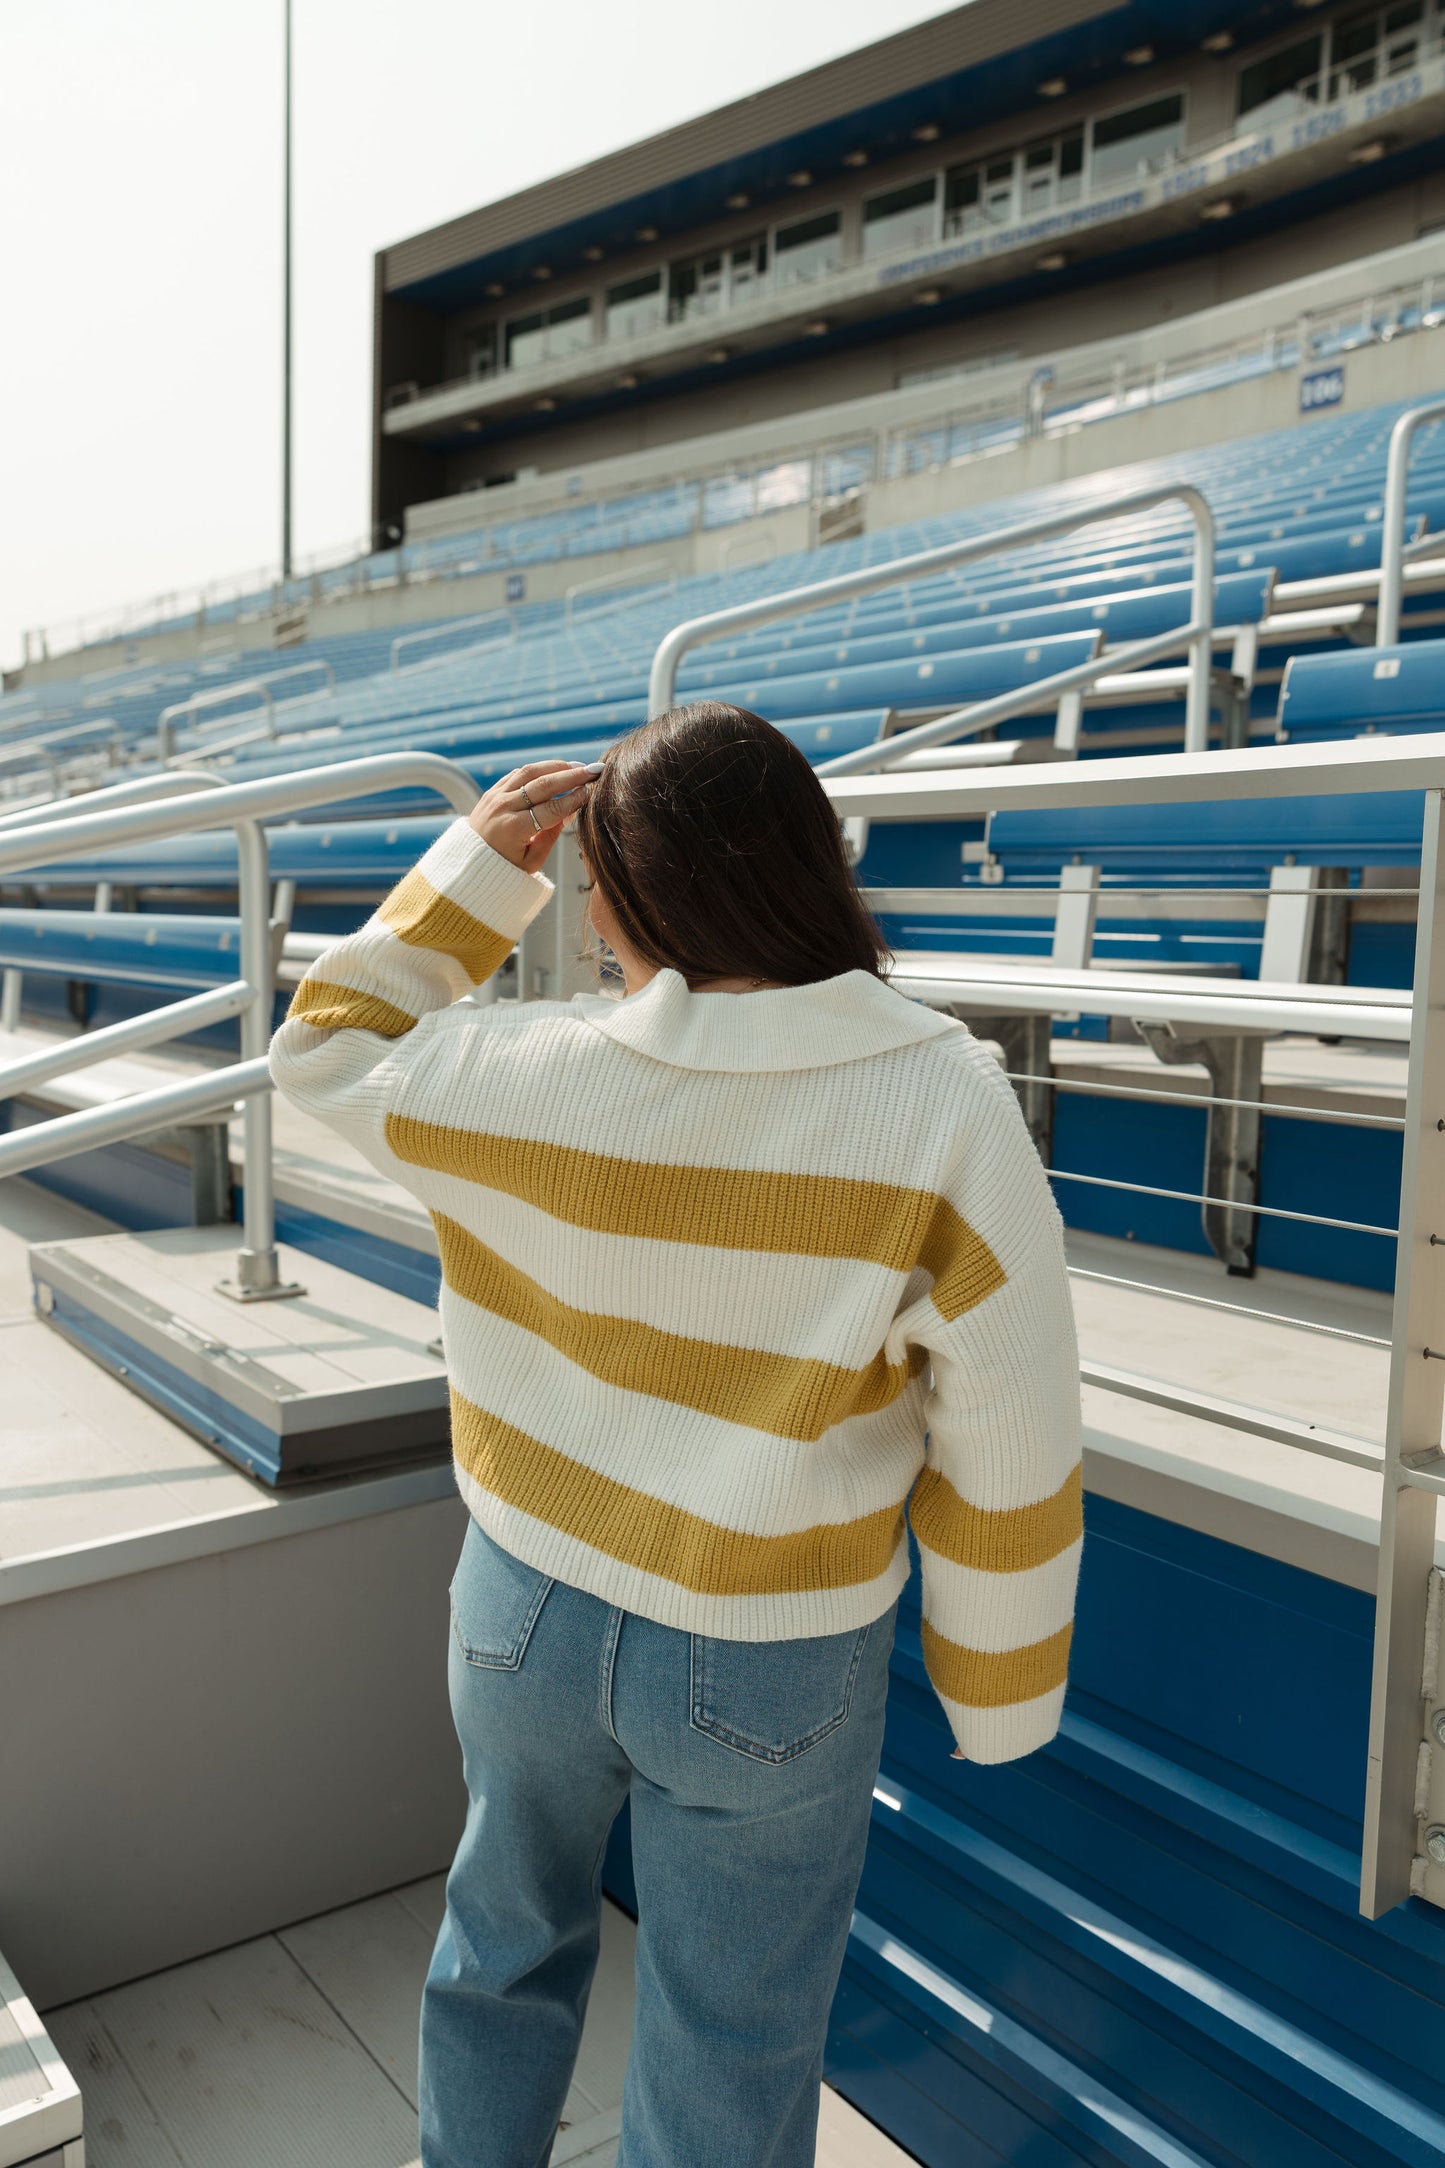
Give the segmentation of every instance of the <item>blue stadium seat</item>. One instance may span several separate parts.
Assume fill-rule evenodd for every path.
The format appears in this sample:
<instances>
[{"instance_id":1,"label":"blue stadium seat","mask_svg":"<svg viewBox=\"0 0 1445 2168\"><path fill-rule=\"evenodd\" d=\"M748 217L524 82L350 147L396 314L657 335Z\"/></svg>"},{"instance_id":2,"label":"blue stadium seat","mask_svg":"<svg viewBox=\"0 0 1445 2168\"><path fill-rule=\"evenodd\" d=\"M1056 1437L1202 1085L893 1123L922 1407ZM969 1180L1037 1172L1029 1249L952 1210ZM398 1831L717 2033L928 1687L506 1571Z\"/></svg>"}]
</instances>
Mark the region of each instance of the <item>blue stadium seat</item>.
<instances>
[{"instance_id":1,"label":"blue stadium seat","mask_svg":"<svg viewBox=\"0 0 1445 2168\"><path fill-rule=\"evenodd\" d=\"M1331 655L1292 657L1285 671L1279 706L1280 736L1294 743L1370 733L1445 729L1445 641L1435 640L1384 648L1368 648Z\"/></svg>"}]
</instances>

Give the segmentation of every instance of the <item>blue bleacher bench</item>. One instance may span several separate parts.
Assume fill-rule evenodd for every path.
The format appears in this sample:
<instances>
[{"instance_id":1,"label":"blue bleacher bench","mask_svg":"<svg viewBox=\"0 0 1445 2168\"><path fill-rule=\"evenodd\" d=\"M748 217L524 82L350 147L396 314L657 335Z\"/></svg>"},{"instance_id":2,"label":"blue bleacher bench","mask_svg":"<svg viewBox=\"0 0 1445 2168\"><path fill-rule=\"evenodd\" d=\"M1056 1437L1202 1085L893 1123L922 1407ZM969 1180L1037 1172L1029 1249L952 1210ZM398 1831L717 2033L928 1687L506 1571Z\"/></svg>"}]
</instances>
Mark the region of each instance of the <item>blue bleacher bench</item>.
<instances>
[{"instance_id":1,"label":"blue bleacher bench","mask_svg":"<svg viewBox=\"0 0 1445 2168\"><path fill-rule=\"evenodd\" d=\"M1293 656L1287 664L1280 697L1279 724L1281 736L1297 743L1370 733L1445 729L1445 639L1315 656Z\"/></svg>"},{"instance_id":2,"label":"blue bleacher bench","mask_svg":"<svg viewBox=\"0 0 1445 2168\"><path fill-rule=\"evenodd\" d=\"M153 986L208 988L240 977L240 921L219 917L0 908L0 966L91 980Z\"/></svg>"},{"instance_id":3,"label":"blue bleacher bench","mask_svg":"<svg viewBox=\"0 0 1445 2168\"><path fill-rule=\"evenodd\" d=\"M1424 795L1420 791L1241 800L1206 803L1000 811L989 816L987 847L1008 874L1051 877L1071 862L1096 865L1113 874L1258 873L1291 859L1302 865L1345 867L1417 863L1421 847Z\"/></svg>"}]
</instances>

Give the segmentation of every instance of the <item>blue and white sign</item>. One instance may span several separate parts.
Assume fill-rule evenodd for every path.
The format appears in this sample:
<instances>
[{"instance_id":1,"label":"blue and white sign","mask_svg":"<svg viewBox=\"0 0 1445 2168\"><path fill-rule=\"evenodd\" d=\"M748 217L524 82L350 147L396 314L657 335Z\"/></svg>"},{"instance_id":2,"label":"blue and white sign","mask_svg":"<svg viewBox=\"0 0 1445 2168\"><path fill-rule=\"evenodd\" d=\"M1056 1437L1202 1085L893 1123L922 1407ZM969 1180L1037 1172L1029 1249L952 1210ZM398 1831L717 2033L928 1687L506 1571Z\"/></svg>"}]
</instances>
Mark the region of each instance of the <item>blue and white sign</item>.
<instances>
[{"instance_id":1,"label":"blue and white sign","mask_svg":"<svg viewBox=\"0 0 1445 2168\"><path fill-rule=\"evenodd\" d=\"M524 600L526 588L525 573L511 573L506 577L505 598L510 604Z\"/></svg>"},{"instance_id":2,"label":"blue and white sign","mask_svg":"<svg viewBox=\"0 0 1445 2168\"><path fill-rule=\"evenodd\" d=\"M1304 413L1339 405L1344 398L1345 372L1343 364L1311 372L1301 377L1299 384L1299 410Z\"/></svg>"}]
</instances>

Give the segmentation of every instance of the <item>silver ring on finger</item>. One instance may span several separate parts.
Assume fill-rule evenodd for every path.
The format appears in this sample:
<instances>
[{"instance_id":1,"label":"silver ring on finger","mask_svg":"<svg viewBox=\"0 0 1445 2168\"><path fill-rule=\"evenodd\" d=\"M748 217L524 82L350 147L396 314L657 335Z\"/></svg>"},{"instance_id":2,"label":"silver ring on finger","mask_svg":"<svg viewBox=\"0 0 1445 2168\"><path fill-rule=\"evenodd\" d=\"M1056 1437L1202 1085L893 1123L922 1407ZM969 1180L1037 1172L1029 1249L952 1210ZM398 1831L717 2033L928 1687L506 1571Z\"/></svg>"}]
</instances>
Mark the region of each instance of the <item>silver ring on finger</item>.
<instances>
[{"instance_id":1,"label":"silver ring on finger","mask_svg":"<svg viewBox=\"0 0 1445 2168\"><path fill-rule=\"evenodd\" d=\"M541 834L543 826L538 819L536 811L530 800L526 800L526 805L534 830Z\"/></svg>"},{"instance_id":2,"label":"silver ring on finger","mask_svg":"<svg viewBox=\"0 0 1445 2168\"><path fill-rule=\"evenodd\" d=\"M524 784L518 786L519 793L525 806L530 812L532 809L532 803Z\"/></svg>"}]
</instances>

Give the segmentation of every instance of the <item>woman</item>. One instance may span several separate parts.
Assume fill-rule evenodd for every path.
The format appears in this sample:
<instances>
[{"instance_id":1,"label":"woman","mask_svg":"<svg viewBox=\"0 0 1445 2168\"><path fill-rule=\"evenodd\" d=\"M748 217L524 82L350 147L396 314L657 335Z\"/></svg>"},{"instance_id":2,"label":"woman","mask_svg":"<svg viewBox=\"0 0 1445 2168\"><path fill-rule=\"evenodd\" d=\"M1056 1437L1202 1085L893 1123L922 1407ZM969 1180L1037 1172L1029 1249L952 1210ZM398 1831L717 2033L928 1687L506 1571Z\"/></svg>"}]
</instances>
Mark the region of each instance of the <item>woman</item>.
<instances>
[{"instance_id":1,"label":"woman","mask_svg":"<svg viewBox=\"0 0 1445 2168\"><path fill-rule=\"evenodd\" d=\"M812 2168L824 2038L869 1830L897 1600L909 1570L904 1506L922 1554L924 1658L962 1756L1011 1760L1052 1738L1061 1714L1080 1535L1077 1365L1058 1214L1007 1081L966 1029L891 990L825 794L800 751L755 714L706 702L675 710L625 738L598 768L542 761L513 771L437 841L364 928L326 953L300 988L271 1056L281 1092L341 1131L430 1208L439 1239L457 1480L472 1517L452 1591L451 1693L471 1803L422 2008L422 2158L425 2168L542 2168L563 2107L598 1949L600 1859L614 1815L629 1797L639 1916L635 2026L618 2159L623 2168ZM492 975L552 890L540 867L573 816L590 885L589 924L619 966L626 994L479 1006L457 998Z\"/></svg>"}]
</instances>

